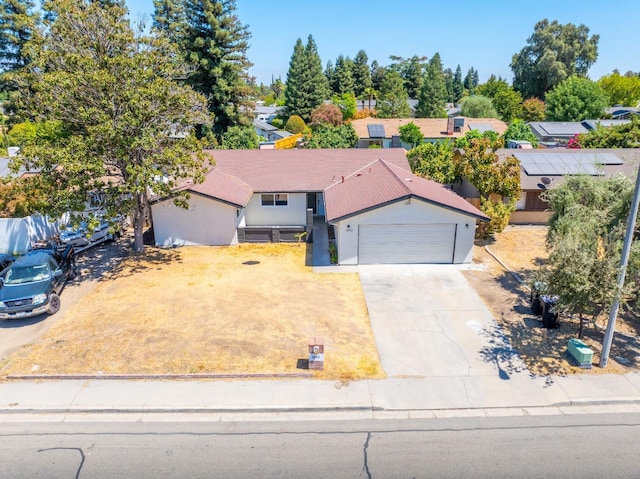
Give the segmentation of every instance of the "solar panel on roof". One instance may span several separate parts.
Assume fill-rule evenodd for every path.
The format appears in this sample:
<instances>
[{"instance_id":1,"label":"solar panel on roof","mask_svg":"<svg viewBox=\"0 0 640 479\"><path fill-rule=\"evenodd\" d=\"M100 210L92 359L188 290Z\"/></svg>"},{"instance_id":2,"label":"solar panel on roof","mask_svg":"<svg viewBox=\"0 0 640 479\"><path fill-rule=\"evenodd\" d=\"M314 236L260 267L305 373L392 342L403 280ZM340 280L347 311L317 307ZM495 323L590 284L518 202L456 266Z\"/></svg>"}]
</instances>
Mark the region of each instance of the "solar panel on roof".
<instances>
[{"instance_id":1,"label":"solar panel on roof","mask_svg":"<svg viewBox=\"0 0 640 479\"><path fill-rule=\"evenodd\" d=\"M515 152L513 154L520 162L527 174L531 176L546 175L586 174L596 176L603 175L603 165L620 165L624 163L615 155L611 153L595 153L589 154L567 153L544 153L540 154Z\"/></svg>"},{"instance_id":2,"label":"solar panel on roof","mask_svg":"<svg viewBox=\"0 0 640 479\"><path fill-rule=\"evenodd\" d=\"M491 124L487 123L473 123L469 122L469 128L472 130L477 130L481 133L483 133L487 131L494 131L494 130Z\"/></svg>"},{"instance_id":3,"label":"solar panel on roof","mask_svg":"<svg viewBox=\"0 0 640 479\"><path fill-rule=\"evenodd\" d=\"M384 125L380 124L368 124L367 126L370 138L386 138L385 134Z\"/></svg>"},{"instance_id":4,"label":"solar panel on roof","mask_svg":"<svg viewBox=\"0 0 640 479\"><path fill-rule=\"evenodd\" d=\"M546 122L540 124L540 127L545 130L548 135L563 135L561 136L572 135L578 133L583 133L587 131L582 124L575 122L570 122L564 123Z\"/></svg>"}]
</instances>

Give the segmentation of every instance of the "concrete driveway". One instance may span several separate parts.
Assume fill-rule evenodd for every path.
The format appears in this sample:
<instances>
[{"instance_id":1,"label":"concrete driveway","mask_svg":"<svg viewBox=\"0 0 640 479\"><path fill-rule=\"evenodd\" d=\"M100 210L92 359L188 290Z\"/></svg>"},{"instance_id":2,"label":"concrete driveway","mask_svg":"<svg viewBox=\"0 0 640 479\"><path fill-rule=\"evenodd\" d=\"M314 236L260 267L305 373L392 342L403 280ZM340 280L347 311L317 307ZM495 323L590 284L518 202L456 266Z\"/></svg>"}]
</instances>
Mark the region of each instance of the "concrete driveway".
<instances>
[{"instance_id":1,"label":"concrete driveway","mask_svg":"<svg viewBox=\"0 0 640 479\"><path fill-rule=\"evenodd\" d=\"M483 302L459 271L460 265L372 265L358 267L375 339L383 368L389 377L412 377L499 376L507 380L511 374L526 371L524 365L502 334L495 320Z\"/></svg>"}]
</instances>

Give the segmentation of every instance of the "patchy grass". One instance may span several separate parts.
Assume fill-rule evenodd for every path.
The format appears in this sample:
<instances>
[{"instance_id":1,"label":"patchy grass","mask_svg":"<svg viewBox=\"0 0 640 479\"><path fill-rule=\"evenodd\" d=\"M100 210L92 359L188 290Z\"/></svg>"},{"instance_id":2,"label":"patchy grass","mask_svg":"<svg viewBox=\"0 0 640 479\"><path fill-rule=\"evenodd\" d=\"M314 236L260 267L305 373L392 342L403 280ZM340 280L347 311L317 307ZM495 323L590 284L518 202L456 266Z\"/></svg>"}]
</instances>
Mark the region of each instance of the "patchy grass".
<instances>
[{"instance_id":1,"label":"patchy grass","mask_svg":"<svg viewBox=\"0 0 640 479\"><path fill-rule=\"evenodd\" d=\"M303 372L297 367L298 359L306 359L308 339L319 335L325 339L325 370L314 372L314 377L330 379L378 378L383 376L370 326L362 289L357 274L315 274L305 264L307 244L265 244L228 247L186 247L168 250L148 248L142 256L129 256L90 293L69 309L38 342L24 347L10 357L2 374L88 374L287 373Z\"/></svg>"},{"instance_id":2,"label":"patchy grass","mask_svg":"<svg viewBox=\"0 0 640 479\"><path fill-rule=\"evenodd\" d=\"M476 271L464 271L465 276L483 299L501 326L504 332L520 355L531 372L537 375L586 373L590 374L627 372L640 369L640 343L638 339L640 324L638 318L626 316L619 317L607 368L601 370L598 366L607 317L599 318L596 323L585 326L583 340L594 352L592 369L580 369L569 362L566 352L567 341L578 336L578 319L561 315L559 329L544 329L539 318L532 314L530 307L529 290L513 278L485 249L484 245L477 245L474 250L475 262L482 266ZM535 270L548 259L545 244L547 227L510 226L485 246L529 285Z\"/></svg>"}]
</instances>

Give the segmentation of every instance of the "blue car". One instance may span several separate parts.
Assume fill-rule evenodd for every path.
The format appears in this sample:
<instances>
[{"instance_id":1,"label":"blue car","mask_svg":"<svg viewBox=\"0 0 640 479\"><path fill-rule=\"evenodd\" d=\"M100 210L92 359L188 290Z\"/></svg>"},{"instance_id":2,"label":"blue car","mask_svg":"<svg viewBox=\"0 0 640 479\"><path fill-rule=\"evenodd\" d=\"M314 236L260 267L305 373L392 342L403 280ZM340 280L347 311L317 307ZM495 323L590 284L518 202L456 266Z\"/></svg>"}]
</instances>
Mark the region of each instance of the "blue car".
<instances>
[{"instance_id":1,"label":"blue car","mask_svg":"<svg viewBox=\"0 0 640 479\"><path fill-rule=\"evenodd\" d=\"M0 278L0 319L15 319L35 316L43 313L54 314L59 311L61 305L60 295L67 281L73 279L76 275L74 250L72 245L67 245L62 251L54 247L50 248L33 250L15 260L9 268L4 278Z\"/></svg>"}]
</instances>

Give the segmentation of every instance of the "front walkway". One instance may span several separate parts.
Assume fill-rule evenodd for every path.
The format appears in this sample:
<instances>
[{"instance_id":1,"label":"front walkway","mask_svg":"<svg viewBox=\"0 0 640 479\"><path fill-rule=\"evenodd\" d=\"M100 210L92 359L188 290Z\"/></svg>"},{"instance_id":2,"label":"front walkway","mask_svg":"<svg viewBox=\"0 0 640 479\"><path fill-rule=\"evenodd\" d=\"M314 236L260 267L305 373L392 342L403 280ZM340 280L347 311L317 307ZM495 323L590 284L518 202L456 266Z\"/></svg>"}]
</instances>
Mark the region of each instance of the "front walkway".
<instances>
[{"instance_id":1,"label":"front walkway","mask_svg":"<svg viewBox=\"0 0 640 479\"><path fill-rule=\"evenodd\" d=\"M331 265L329 250L328 227L326 222L324 216L314 216L313 221L313 231L312 235L313 243L313 257L312 261L314 267L327 266Z\"/></svg>"}]
</instances>

